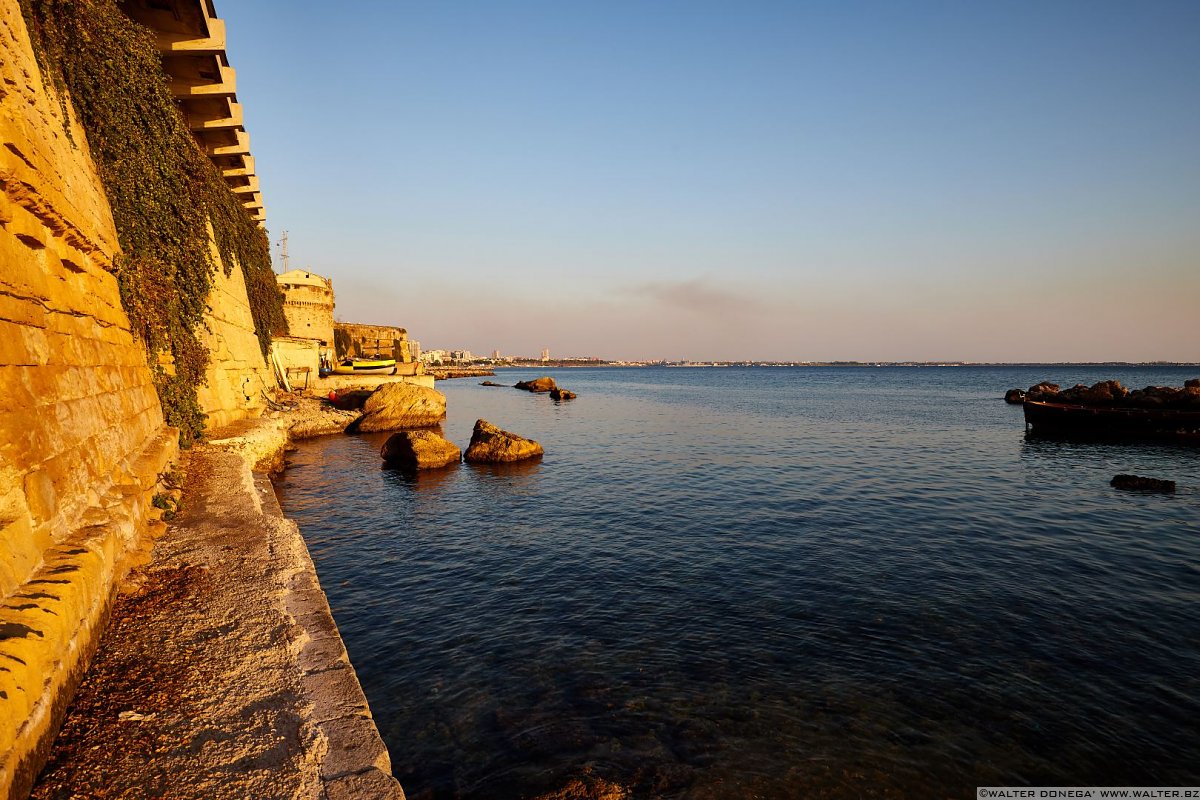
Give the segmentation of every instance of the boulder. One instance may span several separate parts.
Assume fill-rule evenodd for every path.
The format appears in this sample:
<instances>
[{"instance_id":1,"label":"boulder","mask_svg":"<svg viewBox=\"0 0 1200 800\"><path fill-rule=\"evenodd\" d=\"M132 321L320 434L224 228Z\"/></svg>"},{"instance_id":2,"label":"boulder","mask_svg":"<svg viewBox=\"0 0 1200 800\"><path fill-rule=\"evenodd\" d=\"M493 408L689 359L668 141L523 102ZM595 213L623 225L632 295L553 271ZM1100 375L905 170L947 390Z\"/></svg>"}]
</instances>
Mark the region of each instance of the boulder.
<instances>
[{"instance_id":1,"label":"boulder","mask_svg":"<svg viewBox=\"0 0 1200 800\"><path fill-rule=\"evenodd\" d=\"M1174 481L1145 477L1128 474L1118 474L1111 479L1110 486L1120 489L1165 493L1174 493L1177 485Z\"/></svg>"},{"instance_id":2,"label":"boulder","mask_svg":"<svg viewBox=\"0 0 1200 800\"><path fill-rule=\"evenodd\" d=\"M349 428L350 432L373 432L434 425L444 418L446 410L446 395L431 388L403 383L389 383L381 386L368 397L363 406L364 415Z\"/></svg>"},{"instance_id":3,"label":"boulder","mask_svg":"<svg viewBox=\"0 0 1200 800\"><path fill-rule=\"evenodd\" d=\"M470 443L464 456L465 461L477 463L495 463L516 461L542 455L544 451L541 445L534 441L503 430L480 418L475 424Z\"/></svg>"},{"instance_id":4,"label":"boulder","mask_svg":"<svg viewBox=\"0 0 1200 800\"><path fill-rule=\"evenodd\" d=\"M381 448L380 455L387 465L411 470L432 469L459 463L461 459L461 452L456 445L431 430L400 431L390 436Z\"/></svg>"},{"instance_id":5,"label":"boulder","mask_svg":"<svg viewBox=\"0 0 1200 800\"><path fill-rule=\"evenodd\" d=\"M1031 387L1025 395L1026 400L1044 401L1054 399L1058 394L1060 388L1058 384L1047 382L1043 382Z\"/></svg>"},{"instance_id":6,"label":"boulder","mask_svg":"<svg viewBox=\"0 0 1200 800\"><path fill-rule=\"evenodd\" d=\"M568 390L558 387L556 387L550 390L550 397L555 400L569 400L577 398L577 394Z\"/></svg>"},{"instance_id":7,"label":"boulder","mask_svg":"<svg viewBox=\"0 0 1200 800\"><path fill-rule=\"evenodd\" d=\"M1005 402L1011 404L1021 404L1024 402L1025 392L1019 389L1014 388L1007 391L1004 397Z\"/></svg>"},{"instance_id":8,"label":"boulder","mask_svg":"<svg viewBox=\"0 0 1200 800\"><path fill-rule=\"evenodd\" d=\"M488 380L480 383L481 386L496 387L502 387L505 385Z\"/></svg>"},{"instance_id":9,"label":"boulder","mask_svg":"<svg viewBox=\"0 0 1200 800\"><path fill-rule=\"evenodd\" d=\"M1187 389L1196 389L1200 390L1200 379L1190 379L1185 381L1184 386Z\"/></svg>"},{"instance_id":10,"label":"boulder","mask_svg":"<svg viewBox=\"0 0 1200 800\"><path fill-rule=\"evenodd\" d=\"M1084 404L1093 405L1114 405L1123 400L1130 393L1118 381L1110 380L1097 383L1081 393L1081 400Z\"/></svg>"},{"instance_id":11,"label":"boulder","mask_svg":"<svg viewBox=\"0 0 1200 800\"><path fill-rule=\"evenodd\" d=\"M556 386L554 379L547 376L543 376L530 381L522 381L515 384L514 388L536 393L544 393L551 392Z\"/></svg>"}]
</instances>

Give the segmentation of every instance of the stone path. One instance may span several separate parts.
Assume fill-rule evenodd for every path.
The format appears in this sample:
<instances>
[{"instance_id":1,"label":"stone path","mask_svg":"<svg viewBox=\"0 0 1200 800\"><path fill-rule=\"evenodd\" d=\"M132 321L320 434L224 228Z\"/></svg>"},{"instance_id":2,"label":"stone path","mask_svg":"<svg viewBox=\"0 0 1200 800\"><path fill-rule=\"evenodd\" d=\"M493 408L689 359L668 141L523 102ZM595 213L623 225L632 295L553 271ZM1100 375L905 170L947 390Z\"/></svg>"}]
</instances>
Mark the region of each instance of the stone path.
<instances>
[{"instance_id":1,"label":"stone path","mask_svg":"<svg viewBox=\"0 0 1200 800\"><path fill-rule=\"evenodd\" d=\"M252 474L245 456L202 445L185 456L186 480L182 512L156 544L151 565L133 574L115 605L112 622L64 724L32 798L251 798L404 799L333 621L307 551L295 524L283 517L266 477Z\"/></svg>"}]
</instances>

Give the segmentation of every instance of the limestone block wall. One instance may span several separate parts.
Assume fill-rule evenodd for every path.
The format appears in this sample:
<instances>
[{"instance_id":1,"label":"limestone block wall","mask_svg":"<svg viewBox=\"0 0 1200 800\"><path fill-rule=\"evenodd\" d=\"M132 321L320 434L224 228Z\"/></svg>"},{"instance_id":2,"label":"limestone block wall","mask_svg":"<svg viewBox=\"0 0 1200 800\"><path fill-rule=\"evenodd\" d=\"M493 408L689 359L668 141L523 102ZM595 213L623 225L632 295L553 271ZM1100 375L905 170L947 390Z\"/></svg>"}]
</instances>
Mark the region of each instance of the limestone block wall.
<instances>
[{"instance_id":1,"label":"limestone block wall","mask_svg":"<svg viewBox=\"0 0 1200 800\"><path fill-rule=\"evenodd\" d=\"M148 531L159 522L151 501L162 473L177 456L178 432L165 427L142 346L133 338L111 270L118 245L113 221L81 128L71 120L71 137L66 136L60 99L43 84L17 0L0 0L0 711L0 796L25 796L103 628L117 581L148 542Z\"/></svg>"},{"instance_id":2,"label":"limestone block wall","mask_svg":"<svg viewBox=\"0 0 1200 800\"><path fill-rule=\"evenodd\" d=\"M333 312L335 305L331 279L303 270L292 270L276 277L284 296L283 308L291 336L318 340L332 348L334 340L334 329Z\"/></svg>"},{"instance_id":3,"label":"limestone block wall","mask_svg":"<svg viewBox=\"0 0 1200 800\"><path fill-rule=\"evenodd\" d=\"M265 407L264 390L276 386L274 376L263 357L255 330L242 269L235 265L228 276L220 266L216 269L213 288L208 301L209 311L206 315L207 332L202 335L202 340L210 350L210 360L206 373L206 384L198 389L198 400L203 411L207 414L206 431L213 431L238 420L261 415ZM220 265L220 256L214 242L211 247L214 263Z\"/></svg>"},{"instance_id":4,"label":"limestone block wall","mask_svg":"<svg viewBox=\"0 0 1200 800\"><path fill-rule=\"evenodd\" d=\"M336 333L348 338L354 355L369 357L373 356L394 357L398 363L408 363L414 361L405 329L396 327L338 322L334 324Z\"/></svg>"}]
</instances>

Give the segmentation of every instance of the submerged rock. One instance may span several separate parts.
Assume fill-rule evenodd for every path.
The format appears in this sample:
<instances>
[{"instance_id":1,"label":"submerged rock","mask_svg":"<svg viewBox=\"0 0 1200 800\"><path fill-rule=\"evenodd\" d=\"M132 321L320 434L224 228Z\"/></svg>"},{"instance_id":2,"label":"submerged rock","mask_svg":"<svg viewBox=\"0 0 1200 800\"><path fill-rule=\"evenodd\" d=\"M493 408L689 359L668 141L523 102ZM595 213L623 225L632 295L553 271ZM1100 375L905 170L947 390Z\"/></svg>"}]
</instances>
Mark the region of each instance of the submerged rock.
<instances>
[{"instance_id":1,"label":"submerged rock","mask_svg":"<svg viewBox=\"0 0 1200 800\"><path fill-rule=\"evenodd\" d=\"M1176 489L1176 482L1169 480L1158 479L1128 474L1118 474L1111 479L1110 484L1113 488L1164 493L1174 493Z\"/></svg>"},{"instance_id":2,"label":"submerged rock","mask_svg":"<svg viewBox=\"0 0 1200 800\"><path fill-rule=\"evenodd\" d=\"M389 465L412 470L433 469L459 463L461 459L461 452L457 446L436 433L428 430L416 430L414 431L402 431L392 435L381 448L380 454L385 463Z\"/></svg>"},{"instance_id":3,"label":"submerged rock","mask_svg":"<svg viewBox=\"0 0 1200 800\"><path fill-rule=\"evenodd\" d=\"M482 386L495 387L502 387L505 385L493 381L487 380L489 381L484 381L478 384Z\"/></svg>"},{"instance_id":4,"label":"submerged rock","mask_svg":"<svg viewBox=\"0 0 1200 800\"><path fill-rule=\"evenodd\" d=\"M470 443L464 456L465 461L477 463L495 463L516 461L538 456L544 453L542 446L537 442L503 430L480 418L475 425Z\"/></svg>"},{"instance_id":5,"label":"submerged rock","mask_svg":"<svg viewBox=\"0 0 1200 800\"><path fill-rule=\"evenodd\" d=\"M381 386L368 397L363 406L364 416L349 428L350 432L370 432L392 430L409 427L422 427L437 424L446 414L446 399L444 394L426 387L403 383L389 383Z\"/></svg>"},{"instance_id":6,"label":"submerged rock","mask_svg":"<svg viewBox=\"0 0 1200 800\"><path fill-rule=\"evenodd\" d=\"M573 778L555 791L536 796L533 800L627 800L632 796L629 789L619 784L589 775L585 775L577 778Z\"/></svg>"},{"instance_id":7,"label":"submerged rock","mask_svg":"<svg viewBox=\"0 0 1200 800\"><path fill-rule=\"evenodd\" d=\"M555 400L568 400L577 398L577 394L571 391L558 387L556 387L550 390L550 397Z\"/></svg>"},{"instance_id":8,"label":"submerged rock","mask_svg":"<svg viewBox=\"0 0 1200 800\"><path fill-rule=\"evenodd\" d=\"M514 388L536 393L544 393L551 392L556 386L554 379L547 376L543 376L530 381L522 381L515 384Z\"/></svg>"},{"instance_id":9,"label":"submerged rock","mask_svg":"<svg viewBox=\"0 0 1200 800\"><path fill-rule=\"evenodd\" d=\"M1004 397L1005 402L1011 404L1023 404L1025 397L1025 392L1019 389L1014 388L1007 391Z\"/></svg>"}]
</instances>

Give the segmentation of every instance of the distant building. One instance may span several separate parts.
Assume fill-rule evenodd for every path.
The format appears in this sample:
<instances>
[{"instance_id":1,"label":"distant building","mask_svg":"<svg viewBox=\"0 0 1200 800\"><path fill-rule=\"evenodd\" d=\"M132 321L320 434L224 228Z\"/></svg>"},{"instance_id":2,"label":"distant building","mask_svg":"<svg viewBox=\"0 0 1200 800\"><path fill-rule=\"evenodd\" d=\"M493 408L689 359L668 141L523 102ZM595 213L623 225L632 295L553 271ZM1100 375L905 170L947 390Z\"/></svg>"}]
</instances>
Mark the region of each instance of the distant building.
<instances>
[{"instance_id":1,"label":"distant building","mask_svg":"<svg viewBox=\"0 0 1200 800\"><path fill-rule=\"evenodd\" d=\"M289 335L295 338L316 340L323 346L332 346L334 341L333 311L334 307L334 296L331 280L306 270L297 269L275 276L284 297L283 309L289 328Z\"/></svg>"},{"instance_id":2,"label":"distant building","mask_svg":"<svg viewBox=\"0 0 1200 800\"><path fill-rule=\"evenodd\" d=\"M501 351L499 349L495 349L492 353L491 358L495 360L499 360L502 359Z\"/></svg>"},{"instance_id":3,"label":"distant building","mask_svg":"<svg viewBox=\"0 0 1200 800\"><path fill-rule=\"evenodd\" d=\"M409 340L409 347L410 353L414 361L422 361L422 351L420 342L415 340Z\"/></svg>"},{"instance_id":4,"label":"distant building","mask_svg":"<svg viewBox=\"0 0 1200 800\"><path fill-rule=\"evenodd\" d=\"M421 361L426 364L439 364L450 360L450 353L442 349L435 349L426 351L421 354Z\"/></svg>"},{"instance_id":5,"label":"distant building","mask_svg":"<svg viewBox=\"0 0 1200 800\"><path fill-rule=\"evenodd\" d=\"M541 361L546 362L550 361L550 351L548 348L544 348L541 352Z\"/></svg>"}]
</instances>

